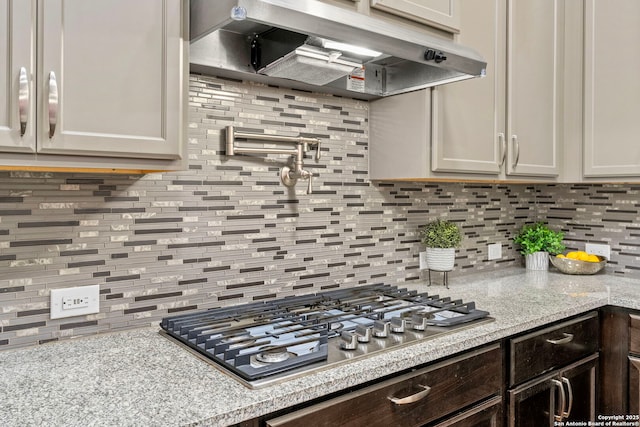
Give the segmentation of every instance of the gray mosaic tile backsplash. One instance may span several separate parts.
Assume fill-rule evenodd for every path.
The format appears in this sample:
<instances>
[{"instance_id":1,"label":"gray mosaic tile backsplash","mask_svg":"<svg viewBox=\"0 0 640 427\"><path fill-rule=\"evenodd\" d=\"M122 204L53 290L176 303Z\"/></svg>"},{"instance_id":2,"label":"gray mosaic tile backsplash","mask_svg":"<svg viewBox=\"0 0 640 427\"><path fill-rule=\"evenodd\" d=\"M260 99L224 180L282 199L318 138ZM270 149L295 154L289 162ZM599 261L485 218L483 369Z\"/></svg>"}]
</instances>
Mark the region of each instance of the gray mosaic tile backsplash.
<instances>
[{"instance_id":1,"label":"gray mosaic tile backsplash","mask_svg":"<svg viewBox=\"0 0 640 427\"><path fill-rule=\"evenodd\" d=\"M0 348L16 347L69 337L155 324L169 314L370 283L400 284L424 278L418 267L419 227L431 218L446 217L461 224L465 236L450 283L454 288L456 275L522 264L510 239L524 222L545 218L566 231L569 245L580 245L586 240L612 242L612 272L638 274L637 237L640 233L637 202L638 186L552 186L439 183L371 183L368 179L368 107L367 102L201 76L191 75L189 131L189 167L187 171L136 176L11 172L0 172ZM321 137L323 157L317 164L309 153L304 166L315 173L314 194L305 195L306 181L291 191L279 183L279 170L286 162L284 155L225 157L223 128L231 124L244 131ZM52 288L100 284L100 314L53 320L49 319L49 293ZM486 244L502 242L503 259L486 262Z\"/></svg>"}]
</instances>

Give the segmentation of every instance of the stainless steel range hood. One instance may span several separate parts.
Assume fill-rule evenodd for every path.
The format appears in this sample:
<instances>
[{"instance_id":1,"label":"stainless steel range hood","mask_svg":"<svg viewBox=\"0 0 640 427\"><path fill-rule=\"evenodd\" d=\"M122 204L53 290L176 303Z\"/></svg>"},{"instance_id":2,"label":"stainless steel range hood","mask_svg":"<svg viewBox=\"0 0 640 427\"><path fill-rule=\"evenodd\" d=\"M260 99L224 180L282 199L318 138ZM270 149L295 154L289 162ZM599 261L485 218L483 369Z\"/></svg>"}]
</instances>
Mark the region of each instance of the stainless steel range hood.
<instances>
[{"instance_id":1,"label":"stainless steel range hood","mask_svg":"<svg viewBox=\"0 0 640 427\"><path fill-rule=\"evenodd\" d=\"M191 0L191 35L190 58L192 71L232 78L259 81L280 86L342 94L356 98L371 99L485 75L486 64L481 56L474 50L446 40L402 27L349 10L312 0ZM334 43L339 42L370 51L354 50Z\"/></svg>"}]
</instances>

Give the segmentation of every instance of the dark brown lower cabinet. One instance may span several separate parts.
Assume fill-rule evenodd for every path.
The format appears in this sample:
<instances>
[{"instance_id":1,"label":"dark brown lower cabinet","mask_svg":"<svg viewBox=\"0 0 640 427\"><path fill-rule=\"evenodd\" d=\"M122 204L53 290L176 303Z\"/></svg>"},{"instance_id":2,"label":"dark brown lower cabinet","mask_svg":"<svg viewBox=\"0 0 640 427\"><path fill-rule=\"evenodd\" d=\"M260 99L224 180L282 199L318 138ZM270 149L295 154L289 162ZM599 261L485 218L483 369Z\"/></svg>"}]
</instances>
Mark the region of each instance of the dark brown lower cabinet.
<instances>
[{"instance_id":1,"label":"dark brown lower cabinet","mask_svg":"<svg viewBox=\"0 0 640 427\"><path fill-rule=\"evenodd\" d=\"M606 307L602 312L601 316L602 322L600 376L600 405L599 410L600 414L609 415L613 414L622 415L638 415L640 411L640 312L616 307Z\"/></svg>"},{"instance_id":2,"label":"dark brown lower cabinet","mask_svg":"<svg viewBox=\"0 0 640 427\"><path fill-rule=\"evenodd\" d=\"M347 426L357 427L422 426L427 425L450 426L499 426L501 421L500 399L503 381L502 349L496 344L409 373L285 415L265 421L268 427L324 427ZM490 401L489 406L477 406Z\"/></svg>"},{"instance_id":3,"label":"dark brown lower cabinet","mask_svg":"<svg viewBox=\"0 0 640 427\"><path fill-rule=\"evenodd\" d=\"M531 427L554 426L555 422L580 421L594 421L596 414L596 374L598 359L598 354L594 354L562 369L536 378L513 389L508 392L509 404L509 427Z\"/></svg>"}]
</instances>

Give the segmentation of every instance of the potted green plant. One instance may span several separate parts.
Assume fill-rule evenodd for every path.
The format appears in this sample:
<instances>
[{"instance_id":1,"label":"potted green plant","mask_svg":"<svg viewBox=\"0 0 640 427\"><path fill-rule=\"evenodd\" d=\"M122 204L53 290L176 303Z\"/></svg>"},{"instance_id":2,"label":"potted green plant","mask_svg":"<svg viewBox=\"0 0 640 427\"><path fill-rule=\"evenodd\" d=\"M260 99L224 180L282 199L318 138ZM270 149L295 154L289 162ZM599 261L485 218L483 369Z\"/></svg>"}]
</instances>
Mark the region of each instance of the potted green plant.
<instances>
[{"instance_id":1,"label":"potted green plant","mask_svg":"<svg viewBox=\"0 0 640 427\"><path fill-rule=\"evenodd\" d=\"M459 247L462 240L462 234L460 229L457 224L446 220L436 219L421 227L420 234L422 242L426 247L426 257L427 265L430 270L441 271L452 271L455 261L455 248Z\"/></svg>"},{"instance_id":2,"label":"potted green plant","mask_svg":"<svg viewBox=\"0 0 640 427\"><path fill-rule=\"evenodd\" d=\"M514 242L520 246L520 253L525 256L526 268L532 270L548 270L549 254L555 255L564 251L565 247L563 243L564 233L554 231L541 221L533 224L525 224L513 239Z\"/></svg>"}]
</instances>

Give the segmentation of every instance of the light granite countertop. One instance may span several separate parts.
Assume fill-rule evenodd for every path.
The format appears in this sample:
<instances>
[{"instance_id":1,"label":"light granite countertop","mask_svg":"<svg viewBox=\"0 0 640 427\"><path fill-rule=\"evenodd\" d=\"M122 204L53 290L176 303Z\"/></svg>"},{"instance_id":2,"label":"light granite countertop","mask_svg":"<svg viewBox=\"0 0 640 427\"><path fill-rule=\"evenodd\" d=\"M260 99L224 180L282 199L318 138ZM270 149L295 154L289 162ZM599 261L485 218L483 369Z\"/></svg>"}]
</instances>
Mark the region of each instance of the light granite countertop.
<instances>
[{"instance_id":1,"label":"light granite countertop","mask_svg":"<svg viewBox=\"0 0 640 427\"><path fill-rule=\"evenodd\" d=\"M258 390L251 390L162 336L155 327L69 340L27 348L0 352L0 426L224 426L269 413L444 357L552 322L610 304L640 310L640 281L608 275L570 276L552 272L528 272L523 269L509 269L450 279L450 291L436 284L428 289L424 283L407 284L409 288L476 301L478 308L489 310L495 321L376 355Z\"/></svg>"}]
</instances>

